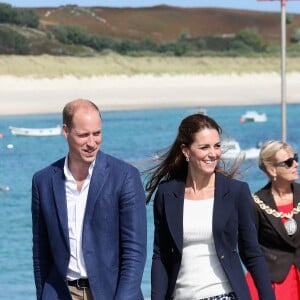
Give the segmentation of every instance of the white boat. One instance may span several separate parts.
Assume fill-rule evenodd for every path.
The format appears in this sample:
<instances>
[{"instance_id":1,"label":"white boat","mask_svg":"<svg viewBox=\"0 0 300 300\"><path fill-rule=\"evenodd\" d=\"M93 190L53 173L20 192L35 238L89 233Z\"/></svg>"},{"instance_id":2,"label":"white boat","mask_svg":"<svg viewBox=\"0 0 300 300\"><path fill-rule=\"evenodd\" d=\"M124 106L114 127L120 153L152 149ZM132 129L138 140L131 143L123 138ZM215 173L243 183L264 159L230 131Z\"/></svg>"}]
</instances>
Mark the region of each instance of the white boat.
<instances>
[{"instance_id":1,"label":"white boat","mask_svg":"<svg viewBox=\"0 0 300 300\"><path fill-rule=\"evenodd\" d=\"M222 154L221 158L225 160L236 159L240 157L244 158L249 160L258 158L260 152L260 148L258 147L254 147L246 149L241 149L239 144L236 140L232 139L225 139L227 140L222 140Z\"/></svg>"},{"instance_id":2,"label":"white boat","mask_svg":"<svg viewBox=\"0 0 300 300\"><path fill-rule=\"evenodd\" d=\"M258 112L254 111L246 111L246 113L241 116L240 121L241 123L250 122L266 122L267 120L267 115L264 113L259 114Z\"/></svg>"},{"instance_id":3,"label":"white boat","mask_svg":"<svg viewBox=\"0 0 300 300\"><path fill-rule=\"evenodd\" d=\"M13 135L24 136L53 136L60 135L62 131L61 126L52 127L48 128L32 128L16 127L10 126L9 128L11 132Z\"/></svg>"},{"instance_id":4,"label":"white boat","mask_svg":"<svg viewBox=\"0 0 300 300\"><path fill-rule=\"evenodd\" d=\"M5 185L0 185L0 191L4 191L5 192L10 190L9 186Z\"/></svg>"},{"instance_id":5,"label":"white boat","mask_svg":"<svg viewBox=\"0 0 300 300\"><path fill-rule=\"evenodd\" d=\"M205 115L207 115L207 109L203 107L199 107L201 108L198 108L197 113Z\"/></svg>"}]
</instances>

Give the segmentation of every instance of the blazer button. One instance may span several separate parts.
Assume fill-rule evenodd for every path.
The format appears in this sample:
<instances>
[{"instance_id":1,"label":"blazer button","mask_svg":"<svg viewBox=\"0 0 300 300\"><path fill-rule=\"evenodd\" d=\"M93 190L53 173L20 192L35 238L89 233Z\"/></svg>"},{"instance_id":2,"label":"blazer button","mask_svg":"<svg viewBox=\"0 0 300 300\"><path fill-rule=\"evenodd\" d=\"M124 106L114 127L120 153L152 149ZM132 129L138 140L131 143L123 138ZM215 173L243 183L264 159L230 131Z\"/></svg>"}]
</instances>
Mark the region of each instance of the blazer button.
<instances>
[{"instance_id":1,"label":"blazer button","mask_svg":"<svg viewBox=\"0 0 300 300\"><path fill-rule=\"evenodd\" d=\"M224 255L221 255L220 258L222 261L224 259Z\"/></svg>"}]
</instances>

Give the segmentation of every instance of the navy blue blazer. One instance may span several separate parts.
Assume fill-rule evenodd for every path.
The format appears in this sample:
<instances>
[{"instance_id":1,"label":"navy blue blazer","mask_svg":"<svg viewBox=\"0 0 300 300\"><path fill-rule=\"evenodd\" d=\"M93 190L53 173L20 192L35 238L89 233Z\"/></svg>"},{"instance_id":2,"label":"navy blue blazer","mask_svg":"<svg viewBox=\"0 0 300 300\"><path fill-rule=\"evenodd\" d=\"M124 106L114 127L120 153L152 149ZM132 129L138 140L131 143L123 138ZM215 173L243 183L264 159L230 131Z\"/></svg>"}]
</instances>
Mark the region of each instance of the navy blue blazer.
<instances>
[{"instance_id":1,"label":"navy blue blazer","mask_svg":"<svg viewBox=\"0 0 300 300\"><path fill-rule=\"evenodd\" d=\"M145 195L138 170L132 166L124 162L99 151L93 171L88 194L82 234L82 248L92 295L94 300L111 300L115 299L124 300L143 299L141 288L141 283L146 257L146 246L147 240ZM65 186L65 178L63 170L65 157L33 175L32 183L32 210L33 232L33 260L34 274L37 293L37 299L50 300L72 300L66 281L66 276L70 254Z\"/></svg>"},{"instance_id":2,"label":"navy blue blazer","mask_svg":"<svg viewBox=\"0 0 300 300\"><path fill-rule=\"evenodd\" d=\"M275 300L264 256L258 243L253 214L251 193L247 184L238 180L230 179L220 173L216 173L213 213L213 236L217 255L234 292L239 300L251 300L240 258L252 275L260 294L260 299L267 300ZM151 300L157 300L173 299L172 297L181 263L183 244L183 209L185 185L185 181L171 180L160 184L154 199L154 222L155 226L153 255L151 273Z\"/></svg>"}]
</instances>

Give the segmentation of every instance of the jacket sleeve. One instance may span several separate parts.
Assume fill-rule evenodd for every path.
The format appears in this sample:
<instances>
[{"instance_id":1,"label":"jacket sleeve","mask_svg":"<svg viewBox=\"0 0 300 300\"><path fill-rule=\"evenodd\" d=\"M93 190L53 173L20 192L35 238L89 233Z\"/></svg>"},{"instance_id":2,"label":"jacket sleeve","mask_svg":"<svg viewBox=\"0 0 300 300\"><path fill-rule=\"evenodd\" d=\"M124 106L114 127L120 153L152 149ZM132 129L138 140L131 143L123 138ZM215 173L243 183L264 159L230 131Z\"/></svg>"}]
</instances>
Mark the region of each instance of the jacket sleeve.
<instances>
[{"instance_id":1,"label":"jacket sleeve","mask_svg":"<svg viewBox=\"0 0 300 300\"><path fill-rule=\"evenodd\" d=\"M134 168L130 167L126 175L120 194L119 206L120 234L120 253L121 257L120 264L120 276L115 298L115 300L133 300L143 299L141 291L141 283L146 259L147 243L146 203L144 190L138 170Z\"/></svg>"},{"instance_id":2,"label":"jacket sleeve","mask_svg":"<svg viewBox=\"0 0 300 300\"><path fill-rule=\"evenodd\" d=\"M252 203L252 197L249 188L247 184L243 184L243 188L241 190L240 199L238 202L239 224L239 247L240 255L244 264L251 275L254 281L259 294L260 299L267 300L275 300L274 293L271 284L269 273L265 259L257 238L257 233L255 225Z\"/></svg>"},{"instance_id":3,"label":"jacket sleeve","mask_svg":"<svg viewBox=\"0 0 300 300\"><path fill-rule=\"evenodd\" d=\"M36 287L36 291L37 299L42 299L43 286L47 277L49 273L50 267L52 264L52 257L50 251L50 246L48 242L48 235L42 213L40 207L40 202L38 189L35 181L35 177L33 177L32 182L32 203L31 207L32 215L33 252L33 266L35 283Z\"/></svg>"},{"instance_id":4,"label":"jacket sleeve","mask_svg":"<svg viewBox=\"0 0 300 300\"><path fill-rule=\"evenodd\" d=\"M151 272L151 299L156 300L165 300L167 294L169 277L168 275L169 271L168 270L169 268L168 263L172 255L169 252L169 237L165 220L163 205L163 194L159 188L155 196L154 201L154 206L153 210L154 216L154 239L153 252Z\"/></svg>"}]
</instances>

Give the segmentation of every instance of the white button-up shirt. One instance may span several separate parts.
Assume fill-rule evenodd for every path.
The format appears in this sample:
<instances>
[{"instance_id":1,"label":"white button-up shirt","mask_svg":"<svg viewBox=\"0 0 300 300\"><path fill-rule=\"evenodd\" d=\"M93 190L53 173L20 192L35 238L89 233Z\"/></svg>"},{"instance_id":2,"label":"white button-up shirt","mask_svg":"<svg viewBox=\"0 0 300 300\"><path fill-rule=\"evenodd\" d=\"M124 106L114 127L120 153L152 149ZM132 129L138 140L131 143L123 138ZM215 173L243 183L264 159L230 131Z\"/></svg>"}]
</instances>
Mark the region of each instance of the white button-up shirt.
<instances>
[{"instance_id":1,"label":"white button-up shirt","mask_svg":"<svg viewBox=\"0 0 300 300\"><path fill-rule=\"evenodd\" d=\"M83 185L81 191L77 191L77 185L76 181L70 171L68 167L68 157L66 157L64 168L64 173L66 178L65 187L67 203L68 225L69 236L70 252L71 250L67 276L67 280L74 280L80 278L86 278L87 276L86 268L82 251L82 236L83 222L84 218L88 192L93 169L95 161L91 164L89 168L88 175L85 180Z\"/></svg>"}]
</instances>

